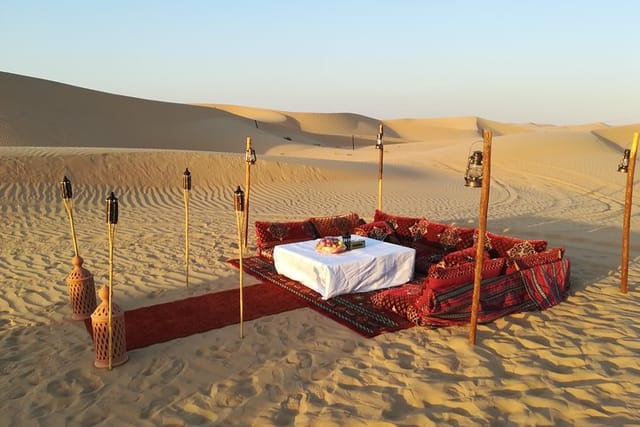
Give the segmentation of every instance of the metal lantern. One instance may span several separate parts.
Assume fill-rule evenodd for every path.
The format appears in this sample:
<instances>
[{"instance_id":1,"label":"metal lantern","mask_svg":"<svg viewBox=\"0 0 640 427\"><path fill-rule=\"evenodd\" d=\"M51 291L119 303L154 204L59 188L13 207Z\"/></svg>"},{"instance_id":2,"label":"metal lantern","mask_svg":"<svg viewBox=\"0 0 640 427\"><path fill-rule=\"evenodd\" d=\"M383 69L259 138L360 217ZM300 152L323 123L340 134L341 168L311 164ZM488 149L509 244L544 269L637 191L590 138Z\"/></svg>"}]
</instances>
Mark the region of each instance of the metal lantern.
<instances>
[{"instance_id":1,"label":"metal lantern","mask_svg":"<svg viewBox=\"0 0 640 427\"><path fill-rule=\"evenodd\" d=\"M383 147L383 126L381 123L379 126L379 130L377 135L376 144L376 149L382 149Z\"/></svg>"},{"instance_id":2,"label":"metal lantern","mask_svg":"<svg viewBox=\"0 0 640 427\"><path fill-rule=\"evenodd\" d=\"M617 171L623 173L627 173L628 171L629 164L630 158L630 154L631 150L629 149L625 149L624 152L623 158L619 164L618 167Z\"/></svg>"},{"instance_id":3,"label":"metal lantern","mask_svg":"<svg viewBox=\"0 0 640 427\"><path fill-rule=\"evenodd\" d=\"M468 163L465 175L465 186L472 187L481 187L483 178L483 151L475 151L468 157Z\"/></svg>"},{"instance_id":4,"label":"metal lantern","mask_svg":"<svg viewBox=\"0 0 640 427\"><path fill-rule=\"evenodd\" d=\"M252 165L256 163L257 158L256 157L256 153L254 149L253 148L249 148L246 152L245 161L250 164Z\"/></svg>"}]
</instances>

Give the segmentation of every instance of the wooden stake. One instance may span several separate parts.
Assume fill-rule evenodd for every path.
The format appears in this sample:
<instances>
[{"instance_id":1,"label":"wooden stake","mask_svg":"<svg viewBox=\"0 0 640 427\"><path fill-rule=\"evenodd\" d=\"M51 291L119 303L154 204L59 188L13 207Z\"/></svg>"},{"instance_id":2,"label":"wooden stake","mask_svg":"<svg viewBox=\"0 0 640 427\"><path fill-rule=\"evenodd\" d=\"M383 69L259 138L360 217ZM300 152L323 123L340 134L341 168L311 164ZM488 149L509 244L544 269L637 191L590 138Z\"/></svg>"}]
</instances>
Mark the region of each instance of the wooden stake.
<instances>
[{"instance_id":1,"label":"wooden stake","mask_svg":"<svg viewBox=\"0 0 640 427\"><path fill-rule=\"evenodd\" d=\"M492 132L485 130L483 133L483 173L479 216L478 225L478 234L474 276L474 283L470 324L469 340L471 344L475 344L480 296L480 289L482 278L482 271L485 246L487 215L488 217L488 205L490 190L491 149L492 136Z\"/></svg>"},{"instance_id":2,"label":"wooden stake","mask_svg":"<svg viewBox=\"0 0 640 427\"><path fill-rule=\"evenodd\" d=\"M79 255L77 239L74 224L73 212L72 209L73 203L71 199L63 199L64 204L69 218L73 245L75 257Z\"/></svg>"},{"instance_id":3,"label":"wooden stake","mask_svg":"<svg viewBox=\"0 0 640 427\"><path fill-rule=\"evenodd\" d=\"M185 209L185 267L186 283L186 287L189 287L189 204L190 190L183 190L183 194Z\"/></svg>"},{"instance_id":4,"label":"wooden stake","mask_svg":"<svg viewBox=\"0 0 640 427\"><path fill-rule=\"evenodd\" d=\"M246 154L245 161L246 165L245 172L245 189L246 189L244 206L245 210L243 217L243 221L244 234L243 243L242 247L246 250L248 245L248 228L249 206L250 182L250 177L252 161L251 160L252 152L251 141L251 137L246 137Z\"/></svg>"},{"instance_id":5,"label":"wooden stake","mask_svg":"<svg viewBox=\"0 0 640 427\"><path fill-rule=\"evenodd\" d=\"M108 370L112 370L113 348L112 308L113 292L112 288L113 280L113 248L115 236L115 224L108 223L108 228L109 250L109 299L108 322L108 331L109 335L108 344Z\"/></svg>"},{"instance_id":6,"label":"wooden stake","mask_svg":"<svg viewBox=\"0 0 640 427\"><path fill-rule=\"evenodd\" d=\"M635 132L633 138L632 145L630 150L630 154L627 177L625 196L625 204L623 224L622 255L620 292L627 293L628 275L629 251L630 215L631 216L634 175L639 135L639 133Z\"/></svg>"},{"instance_id":7,"label":"wooden stake","mask_svg":"<svg viewBox=\"0 0 640 427\"><path fill-rule=\"evenodd\" d=\"M239 267L239 286L240 308L240 337L243 338L243 249L242 245L243 241L242 236L242 227L244 223L245 204L245 198L244 193L239 185L234 193L234 207L236 215L237 230L238 236Z\"/></svg>"},{"instance_id":8,"label":"wooden stake","mask_svg":"<svg viewBox=\"0 0 640 427\"><path fill-rule=\"evenodd\" d=\"M384 149L382 141L383 139L383 126L381 123L379 126L379 131L377 136L377 140L376 147L379 152L378 161L379 165L378 174L378 207L377 205L378 210L382 210L382 191L383 169L383 155Z\"/></svg>"}]
</instances>

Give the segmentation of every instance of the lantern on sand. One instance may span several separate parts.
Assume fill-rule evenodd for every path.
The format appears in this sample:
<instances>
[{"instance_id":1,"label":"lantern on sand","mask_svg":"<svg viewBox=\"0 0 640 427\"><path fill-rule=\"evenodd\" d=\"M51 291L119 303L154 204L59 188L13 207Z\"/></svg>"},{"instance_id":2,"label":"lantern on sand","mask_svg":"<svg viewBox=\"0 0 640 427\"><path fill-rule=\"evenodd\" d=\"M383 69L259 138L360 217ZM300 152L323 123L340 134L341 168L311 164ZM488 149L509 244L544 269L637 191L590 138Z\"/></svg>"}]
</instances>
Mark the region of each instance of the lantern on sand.
<instances>
[{"instance_id":1,"label":"lantern on sand","mask_svg":"<svg viewBox=\"0 0 640 427\"><path fill-rule=\"evenodd\" d=\"M467 167L465 175L465 186L472 187L481 187L483 182L483 151L474 151L468 158Z\"/></svg>"},{"instance_id":2,"label":"lantern on sand","mask_svg":"<svg viewBox=\"0 0 640 427\"><path fill-rule=\"evenodd\" d=\"M96 307L96 293L95 289L94 278L90 271L83 267L83 259L79 254L73 215L73 192L71 182L65 175L60 185L63 201L69 218L74 251L74 256L72 259L73 270L67 275L66 280L72 313L71 318L75 320L83 320L89 318Z\"/></svg>"},{"instance_id":3,"label":"lantern on sand","mask_svg":"<svg viewBox=\"0 0 640 427\"><path fill-rule=\"evenodd\" d=\"M109 260L109 285L102 288L99 295L102 301L91 316L96 357L95 366L101 368L107 368L111 370L113 366L117 366L127 361L128 357L126 353L126 340L124 314L117 305L113 305L113 251L115 236L115 227L118 221L118 200L112 191L106 200L106 220L108 228Z\"/></svg>"}]
</instances>

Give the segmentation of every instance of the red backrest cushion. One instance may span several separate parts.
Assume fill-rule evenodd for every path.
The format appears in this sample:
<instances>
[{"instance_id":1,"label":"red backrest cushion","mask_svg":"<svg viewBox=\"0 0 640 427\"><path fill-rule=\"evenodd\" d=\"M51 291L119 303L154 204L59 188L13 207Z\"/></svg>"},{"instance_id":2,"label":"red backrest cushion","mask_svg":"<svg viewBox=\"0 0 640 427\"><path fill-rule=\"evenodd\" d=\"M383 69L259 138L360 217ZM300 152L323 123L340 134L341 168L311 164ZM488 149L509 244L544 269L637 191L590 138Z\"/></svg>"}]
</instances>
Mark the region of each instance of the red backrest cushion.
<instances>
[{"instance_id":1,"label":"red backrest cushion","mask_svg":"<svg viewBox=\"0 0 640 427\"><path fill-rule=\"evenodd\" d=\"M543 240L528 240L495 234L490 232L486 232L485 244L485 248L495 251L499 257L504 257L506 258L531 254L535 252L542 252L546 250L547 246L547 241ZM475 247L477 244L477 238L474 243Z\"/></svg>"},{"instance_id":2,"label":"red backrest cushion","mask_svg":"<svg viewBox=\"0 0 640 427\"><path fill-rule=\"evenodd\" d=\"M361 225L355 228L354 234L379 240L383 241L393 234L393 231L388 223L384 221L377 221Z\"/></svg>"},{"instance_id":3,"label":"red backrest cushion","mask_svg":"<svg viewBox=\"0 0 640 427\"><path fill-rule=\"evenodd\" d=\"M426 287L434 290L443 291L468 283L473 282L475 275L475 262L469 262L452 267L445 268L435 265L431 268L425 281ZM488 259L483 261L482 272L482 279L496 277L502 274L505 264L505 258L496 258L494 259Z\"/></svg>"},{"instance_id":4,"label":"red backrest cushion","mask_svg":"<svg viewBox=\"0 0 640 427\"><path fill-rule=\"evenodd\" d=\"M376 209L374 215L374 222L381 221L387 222L394 231L397 237L402 240L409 241L414 241L420 238L426 232L424 220L422 217L408 217L389 214Z\"/></svg>"},{"instance_id":5,"label":"red backrest cushion","mask_svg":"<svg viewBox=\"0 0 640 427\"><path fill-rule=\"evenodd\" d=\"M256 245L261 248L269 248L281 243L290 243L314 239L318 237L316 233L315 228L310 221L303 221L277 222L255 221L256 241Z\"/></svg>"},{"instance_id":6,"label":"red backrest cushion","mask_svg":"<svg viewBox=\"0 0 640 427\"><path fill-rule=\"evenodd\" d=\"M362 223L362 222L358 214L354 212L352 212L342 215L319 217L313 217L308 220L315 226L317 234L321 237L334 236L342 236L346 231L353 233L356 227Z\"/></svg>"},{"instance_id":7,"label":"red backrest cushion","mask_svg":"<svg viewBox=\"0 0 640 427\"><path fill-rule=\"evenodd\" d=\"M510 274L516 271L530 268L539 265L547 264L549 263L563 258L565 250L563 247L556 247L545 251L523 256L510 258L507 262L507 268L506 273Z\"/></svg>"}]
</instances>

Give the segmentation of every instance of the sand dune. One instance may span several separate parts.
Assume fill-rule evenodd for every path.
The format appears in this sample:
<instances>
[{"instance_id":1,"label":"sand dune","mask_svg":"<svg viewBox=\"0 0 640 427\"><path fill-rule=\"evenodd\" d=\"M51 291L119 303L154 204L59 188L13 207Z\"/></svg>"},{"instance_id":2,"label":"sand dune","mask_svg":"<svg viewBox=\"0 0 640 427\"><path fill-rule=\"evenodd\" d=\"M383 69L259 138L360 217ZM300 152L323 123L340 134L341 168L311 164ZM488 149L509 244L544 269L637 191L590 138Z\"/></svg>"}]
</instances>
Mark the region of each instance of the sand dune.
<instances>
[{"instance_id":1,"label":"sand dune","mask_svg":"<svg viewBox=\"0 0 640 427\"><path fill-rule=\"evenodd\" d=\"M626 175L615 172L618 161L640 124L614 127L603 124L564 126L501 123L475 117L387 120L346 113L326 114L281 112L236 106L190 106L123 97L0 72L0 210L2 217L0 265L5 290L0 297L1 425L439 425L637 425L640 421L640 354L638 317L640 313L640 222L633 204L629 294L619 293L620 244ZM489 230L521 237L546 238L553 246L564 246L572 264L572 293L567 301L549 310L509 316L478 328L478 344L469 346L467 328L412 329L366 339L307 308L245 322L245 339L240 339L237 325L129 352L130 361L112 371L93 368L93 347L81 322L71 320L65 280L73 254L68 221L56 184L66 174L74 184L74 209L80 252L99 285L108 281L108 252L103 200L111 190L119 197L121 210L115 242L114 298L125 310L238 286L238 272L225 262L238 254L232 191L243 182L245 137L251 136L259 156L252 170L250 219L295 219L355 211L370 220L377 203L377 154L373 146L379 122L385 124L385 168L382 208L388 212L475 227L480 192L462 186L466 159L482 127L494 130ZM184 284L182 173L187 166L192 171L190 288Z\"/></svg>"}]
</instances>

